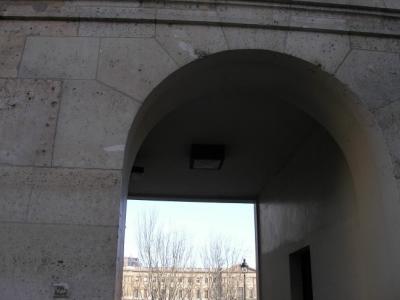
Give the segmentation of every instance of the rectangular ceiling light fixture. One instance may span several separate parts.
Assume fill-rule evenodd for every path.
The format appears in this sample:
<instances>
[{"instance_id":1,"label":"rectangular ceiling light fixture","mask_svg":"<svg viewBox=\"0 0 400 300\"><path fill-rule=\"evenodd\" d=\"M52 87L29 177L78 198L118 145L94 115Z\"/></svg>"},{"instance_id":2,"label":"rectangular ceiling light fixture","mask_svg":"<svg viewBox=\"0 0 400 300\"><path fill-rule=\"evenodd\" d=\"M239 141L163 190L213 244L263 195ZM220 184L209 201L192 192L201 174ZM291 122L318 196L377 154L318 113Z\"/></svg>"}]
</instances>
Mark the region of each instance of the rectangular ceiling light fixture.
<instances>
[{"instance_id":1,"label":"rectangular ceiling light fixture","mask_svg":"<svg viewBox=\"0 0 400 300\"><path fill-rule=\"evenodd\" d=\"M192 144L191 148L190 165L191 169L216 170L221 169L223 162L225 158L225 145L200 144Z\"/></svg>"}]
</instances>

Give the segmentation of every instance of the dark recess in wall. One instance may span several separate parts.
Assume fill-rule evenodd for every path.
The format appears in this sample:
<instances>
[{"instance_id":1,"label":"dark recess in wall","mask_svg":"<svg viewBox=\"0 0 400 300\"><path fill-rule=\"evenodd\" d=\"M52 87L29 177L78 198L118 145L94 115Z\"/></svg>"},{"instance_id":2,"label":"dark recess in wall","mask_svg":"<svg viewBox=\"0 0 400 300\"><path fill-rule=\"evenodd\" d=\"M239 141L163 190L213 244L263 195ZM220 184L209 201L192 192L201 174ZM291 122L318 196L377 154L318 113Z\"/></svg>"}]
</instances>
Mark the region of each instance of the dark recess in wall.
<instances>
[{"instance_id":1,"label":"dark recess in wall","mask_svg":"<svg viewBox=\"0 0 400 300\"><path fill-rule=\"evenodd\" d=\"M311 263L310 250L309 246L308 246L289 254L290 268L291 295L291 300L313 300L312 282L311 267Z\"/></svg>"}]
</instances>

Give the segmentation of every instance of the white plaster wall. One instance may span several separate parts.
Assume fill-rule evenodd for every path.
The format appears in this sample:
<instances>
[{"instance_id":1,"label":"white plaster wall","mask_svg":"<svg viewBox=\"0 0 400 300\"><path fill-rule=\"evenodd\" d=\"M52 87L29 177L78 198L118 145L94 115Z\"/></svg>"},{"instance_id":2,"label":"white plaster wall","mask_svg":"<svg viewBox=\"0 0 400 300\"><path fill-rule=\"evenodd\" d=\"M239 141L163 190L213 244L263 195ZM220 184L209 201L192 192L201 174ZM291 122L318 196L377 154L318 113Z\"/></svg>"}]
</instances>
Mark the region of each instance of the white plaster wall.
<instances>
[{"instance_id":1,"label":"white plaster wall","mask_svg":"<svg viewBox=\"0 0 400 300\"><path fill-rule=\"evenodd\" d=\"M267 183L262 194L259 199L259 234L258 238L260 243L259 264L261 268L262 297L266 299L291 299L290 289L289 254L305 246L310 246L312 269L314 299L361 299L357 289L357 257L352 248L356 234L357 220L356 206L352 179L347 165L338 147L323 128L317 128L302 144L287 164L272 181Z\"/></svg>"}]
</instances>

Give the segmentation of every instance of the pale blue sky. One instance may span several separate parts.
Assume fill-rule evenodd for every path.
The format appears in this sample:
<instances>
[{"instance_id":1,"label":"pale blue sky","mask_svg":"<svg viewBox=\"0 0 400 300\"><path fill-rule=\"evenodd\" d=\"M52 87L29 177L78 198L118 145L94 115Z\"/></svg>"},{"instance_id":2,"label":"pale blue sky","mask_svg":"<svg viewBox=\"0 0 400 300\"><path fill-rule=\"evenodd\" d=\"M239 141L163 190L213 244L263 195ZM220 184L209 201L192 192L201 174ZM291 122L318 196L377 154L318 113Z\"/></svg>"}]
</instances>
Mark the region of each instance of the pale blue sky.
<instances>
[{"instance_id":1,"label":"pale blue sky","mask_svg":"<svg viewBox=\"0 0 400 300\"><path fill-rule=\"evenodd\" d=\"M255 237L254 214L254 204L234 203L221 203L154 201L128 200L125 239L125 256L130 256L137 257L138 253L136 245L137 229L137 224L138 216L142 214L146 211L156 210L159 222L171 228L180 230L184 230L191 241L194 249L202 249L211 236L223 236L233 244L237 248L243 250L243 255L251 267L255 267Z\"/></svg>"}]
</instances>

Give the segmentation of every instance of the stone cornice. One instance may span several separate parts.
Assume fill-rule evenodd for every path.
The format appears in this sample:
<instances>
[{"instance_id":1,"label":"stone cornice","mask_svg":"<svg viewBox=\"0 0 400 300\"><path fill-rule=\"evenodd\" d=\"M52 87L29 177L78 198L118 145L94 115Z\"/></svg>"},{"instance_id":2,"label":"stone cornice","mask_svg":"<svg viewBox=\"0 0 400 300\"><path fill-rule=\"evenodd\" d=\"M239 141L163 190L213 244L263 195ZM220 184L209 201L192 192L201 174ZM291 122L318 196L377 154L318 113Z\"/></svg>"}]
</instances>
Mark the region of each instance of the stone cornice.
<instances>
[{"instance_id":1,"label":"stone cornice","mask_svg":"<svg viewBox=\"0 0 400 300\"><path fill-rule=\"evenodd\" d=\"M383 37L400 38L400 10L342 5L333 5L294 1L289 4L281 2L233 1L198 1L183 0L179 1L168 1L161 4L157 2L147 1L141 3L133 1L119 2L118 4L113 1L76 1L72 2L56 1L48 1L44 4L37 1L9 2L0 3L0 20L28 20L108 22L122 22L197 25L204 25L271 29L280 30L305 31Z\"/></svg>"}]
</instances>

